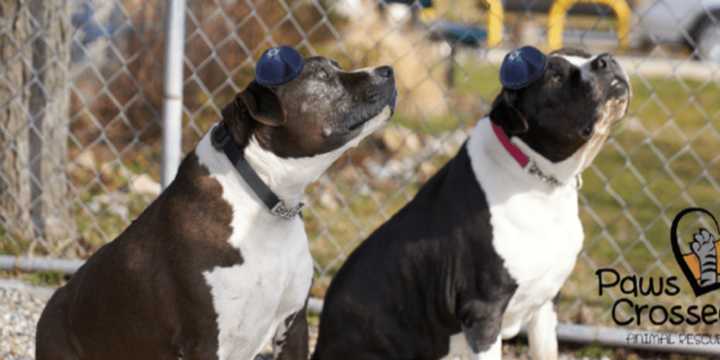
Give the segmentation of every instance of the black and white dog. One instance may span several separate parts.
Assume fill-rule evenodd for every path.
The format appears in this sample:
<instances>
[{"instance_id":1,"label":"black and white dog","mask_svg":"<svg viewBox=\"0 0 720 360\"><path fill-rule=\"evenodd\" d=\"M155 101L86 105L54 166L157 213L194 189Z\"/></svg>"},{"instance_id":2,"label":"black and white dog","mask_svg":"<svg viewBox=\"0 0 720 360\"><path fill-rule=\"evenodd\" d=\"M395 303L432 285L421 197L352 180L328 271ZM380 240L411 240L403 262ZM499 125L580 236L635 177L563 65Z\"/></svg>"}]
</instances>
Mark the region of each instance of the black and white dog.
<instances>
[{"instance_id":1,"label":"black and white dog","mask_svg":"<svg viewBox=\"0 0 720 360\"><path fill-rule=\"evenodd\" d=\"M252 359L270 339L275 347L275 357L283 359L308 359L307 327L304 307L312 281L313 267L302 219L295 215L306 187L320 176L341 154L387 122L393 112L396 94L393 69L387 66L350 72L342 71L335 62L319 57L306 59L296 78L279 86L264 86L254 81L223 110L223 120L185 158L174 181L118 238L101 248L49 301L38 324L36 353L38 360L127 359ZM269 195L279 201L271 211L266 203Z\"/></svg>"},{"instance_id":2,"label":"black and white dog","mask_svg":"<svg viewBox=\"0 0 720 360\"><path fill-rule=\"evenodd\" d=\"M481 119L457 155L423 186L415 198L376 231L352 253L331 284L326 296L314 360L357 359L501 359L501 339L513 337L527 324L531 357L536 360L556 359L558 355L553 300L572 270L582 245L583 233L578 214L579 176L598 153L611 128L626 113L630 95L628 77L611 55L604 54L593 57L581 51L565 49L549 54L543 74L527 87L517 90L503 89L496 99L488 118Z\"/></svg>"}]
</instances>

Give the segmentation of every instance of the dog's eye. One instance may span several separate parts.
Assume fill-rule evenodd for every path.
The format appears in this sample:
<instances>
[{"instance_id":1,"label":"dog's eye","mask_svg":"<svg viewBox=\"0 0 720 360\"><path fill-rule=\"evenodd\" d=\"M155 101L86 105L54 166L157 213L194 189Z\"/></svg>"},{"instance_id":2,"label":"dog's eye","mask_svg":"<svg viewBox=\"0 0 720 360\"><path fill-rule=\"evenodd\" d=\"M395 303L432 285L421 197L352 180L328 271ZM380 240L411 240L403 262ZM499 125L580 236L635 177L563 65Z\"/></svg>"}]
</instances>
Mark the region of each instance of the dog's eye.
<instances>
[{"instance_id":1,"label":"dog's eye","mask_svg":"<svg viewBox=\"0 0 720 360\"><path fill-rule=\"evenodd\" d=\"M324 69L319 69L317 73L317 77L322 80L326 80L329 79L329 73Z\"/></svg>"},{"instance_id":2,"label":"dog's eye","mask_svg":"<svg viewBox=\"0 0 720 360\"><path fill-rule=\"evenodd\" d=\"M341 69L341 68L340 64L336 61L335 60L331 60L331 64L336 67L336 68Z\"/></svg>"}]
</instances>

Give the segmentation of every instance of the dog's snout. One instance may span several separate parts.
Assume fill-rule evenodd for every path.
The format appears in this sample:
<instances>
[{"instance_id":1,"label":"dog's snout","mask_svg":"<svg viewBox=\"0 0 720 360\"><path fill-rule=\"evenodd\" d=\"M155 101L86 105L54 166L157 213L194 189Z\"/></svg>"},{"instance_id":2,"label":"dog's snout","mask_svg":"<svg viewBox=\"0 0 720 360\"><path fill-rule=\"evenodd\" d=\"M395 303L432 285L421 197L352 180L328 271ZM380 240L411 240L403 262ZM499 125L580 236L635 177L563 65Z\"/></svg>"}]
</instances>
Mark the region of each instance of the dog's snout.
<instances>
[{"instance_id":1,"label":"dog's snout","mask_svg":"<svg viewBox=\"0 0 720 360\"><path fill-rule=\"evenodd\" d=\"M392 78L394 74L394 71L392 67L388 66L381 66L375 69L375 73L379 76L383 78Z\"/></svg>"},{"instance_id":2,"label":"dog's snout","mask_svg":"<svg viewBox=\"0 0 720 360\"><path fill-rule=\"evenodd\" d=\"M367 101L372 103L376 102L380 100L380 96L379 92L375 89L368 89L365 93L365 97Z\"/></svg>"},{"instance_id":3,"label":"dog's snout","mask_svg":"<svg viewBox=\"0 0 720 360\"><path fill-rule=\"evenodd\" d=\"M630 85L628 76L618 61L609 53L604 53L595 57L590 63L590 71L594 73L599 79L604 79L611 88L619 90L618 94L626 95L628 94Z\"/></svg>"},{"instance_id":4,"label":"dog's snout","mask_svg":"<svg viewBox=\"0 0 720 360\"><path fill-rule=\"evenodd\" d=\"M619 65L615 59L611 54L605 53L597 56L590 64L593 71L612 71L614 72L619 70Z\"/></svg>"},{"instance_id":5,"label":"dog's snout","mask_svg":"<svg viewBox=\"0 0 720 360\"><path fill-rule=\"evenodd\" d=\"M629 88L629 80L627 75L618 62L610 53L605 53L597 56L591 61L590 66L591 71L593 72L601 78L610 80L611 85Z\"/></svg>"}]
</instances>

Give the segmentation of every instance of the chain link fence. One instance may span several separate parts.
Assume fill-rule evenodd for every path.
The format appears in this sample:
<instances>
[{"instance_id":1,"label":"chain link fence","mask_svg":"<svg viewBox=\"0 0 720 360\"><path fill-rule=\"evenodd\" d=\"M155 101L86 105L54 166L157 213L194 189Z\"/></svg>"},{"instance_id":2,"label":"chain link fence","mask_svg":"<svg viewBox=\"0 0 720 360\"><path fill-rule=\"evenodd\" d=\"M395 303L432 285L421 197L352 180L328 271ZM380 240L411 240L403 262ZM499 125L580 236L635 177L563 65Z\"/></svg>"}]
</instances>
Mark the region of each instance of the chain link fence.
<instances>
[{"instance_id":1,"label":"chain link fence","mask_svg":"<svg viewBox=\"0 0 720 360\"><path fill-rule=\"evenodd\" d=\"M595 270L611 266L624 274L667 276L679 274L669 243L670 222L681 208L700 205L720 215L720 68L713 60L720 62L720 6L708 1L580 1L497 1L455 0L379 2L371 0L244 1L219 0L188 3L186 14L182 152L190 151L212 124L220 119L220 111L253 77L254 61L269 46L288 43L306 55L334 57L345 69L387 63L395 67L400 96L399 107L392 123L338 161L307 193L305 220L316 265L315 296L321 297L332 276L353 248L413 196L417 189L457 151L472 126L489 110L489 105L500 88L496 69L507 50L523 43L548 49L553 26L560 26L561 43L595 52L613 51L631 76L634 95L629 114L585 176L581 196L581 215L586 231L585 249L559 299L561 320L574 323L611 324L609 312L612 301L622 296L619 291L598 297ZM0 255L84 259L120 233L158 195L162 158L161 121L165 2L136 0L47 2L35 1L0 4L0 209ZM560 3L571 11L565 17L552 16L552 6ZM627 16L616 10L619 2L630 7ZM698 300L688 297L662 300L691 303ZM701 300L716 303L719 297L709 295Z\"/></svg>"}]
</instances>

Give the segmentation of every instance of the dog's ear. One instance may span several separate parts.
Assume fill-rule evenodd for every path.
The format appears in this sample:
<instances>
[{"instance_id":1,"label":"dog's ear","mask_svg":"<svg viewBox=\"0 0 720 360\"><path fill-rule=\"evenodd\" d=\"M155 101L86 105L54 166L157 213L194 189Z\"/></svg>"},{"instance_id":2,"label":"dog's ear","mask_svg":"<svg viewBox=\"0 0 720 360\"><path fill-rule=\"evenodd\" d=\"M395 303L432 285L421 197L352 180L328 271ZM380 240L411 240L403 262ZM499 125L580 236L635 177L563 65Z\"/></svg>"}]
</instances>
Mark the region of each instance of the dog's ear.
<instances>
[{"instance_id":1,"label":"dog's ear","mask_svg":"<svg viewBox=\"0 0 720 360\"><path fill-rule=\"evenodd\" d=\"M223 122L227 125L235 141L240 147L244 147L247 143L256 125L255 121L250 118L249 112L241 99L239 93L234 100L223 108L221 113Z\"/></svg>"},{"instance_id":2,"label":"dog's ear","mask_svg":"<svg viewBox=\"0 0 720 360\"><path fill-rule=\"evenodd\" d=\"M286 119L285 111L277 95L270 89L261 85L253 80L244 91L238 96L240 101L244 104L251 117L258 122L270 126L278 126L284 123Z\"/></svg>"},{"instance_id":3,"label":"dog's ear","mask_svg":"<svg viewBox=\"0 0 720 360\"><path fill-rule=\"evenodd\" d=\"M518 96L518 92L512 90L504 89L496 98L493 103L489 116L494 123L500 126L510 135L515 135L524 133L529 130L529 125L525 116L516 106Z\"/></svg>"}]
</instances>

